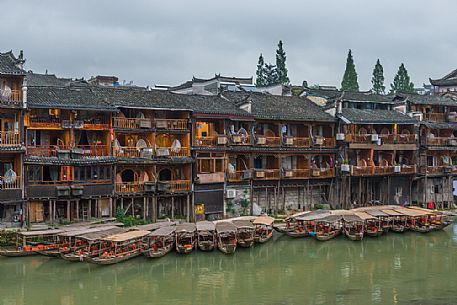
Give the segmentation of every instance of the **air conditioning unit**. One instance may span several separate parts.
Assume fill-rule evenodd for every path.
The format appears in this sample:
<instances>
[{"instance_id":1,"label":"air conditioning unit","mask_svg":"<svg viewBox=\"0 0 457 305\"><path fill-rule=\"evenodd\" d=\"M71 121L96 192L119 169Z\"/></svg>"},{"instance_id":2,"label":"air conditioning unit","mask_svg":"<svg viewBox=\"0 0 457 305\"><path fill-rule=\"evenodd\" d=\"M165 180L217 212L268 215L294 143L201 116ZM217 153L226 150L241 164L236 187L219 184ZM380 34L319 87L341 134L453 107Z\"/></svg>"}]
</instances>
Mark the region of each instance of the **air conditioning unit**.
<instances>
[{"instance_id":1,"label":"air conditioning unit","mask_svg":"<svg viewBox=\"0 0 457 305\"><path fill-rule=\"evenodd\" d=\"M395 166L394 167L394 173L401 173L401 166L397 165Z\"/></svg>"},{"instance_id":2,"label":"air conditioning unit","mask_svg":"<svg viewBox=\"0 0 457 305\"><path fill-rule=\"evenodd\" d=\"M81 196L83 195L84 187L85 186L71 186L71 194L74 196Z\"/></svg>"},{"instance_id":3,"label":"air conditioning unit","mask_svg":"<svg viewBox=\"0 0 457 305\"><path fill-rule=\"evenodd\" d=\"M156 149L156 155L159 156L169 156L170 154L170 152L168 148L160 148Z\"/></svg>"},{"instance_id":4,"label":"air conditioning unit","mask_svg":"<svg viewBox=\"0 0 457 305\"><path fill-rule=\"evenodd\" d=\"M323 145L324 143L324 138L322 137L317 137L315 141L315 144L318 145Z\"/></svg>"},{"instance_id":5,"label":"air conditioning unit","mask_svg":"<svg viewBox=\"0 0 457 305\"><path fill-rule=\"evenodd\" d=\"M167 121L165 120L157 120L156 123L156 128L161 129L167 129Z\"/></svg>"},{"instance_id":6,"label":"air conditioning unit","mask_svg":"<svg viewBox=\"0 0 457 305\"><path fill-rule=\"evenodd\" d=\"M59 197L66 197L70 196L70 187L68 186L57 186L56 189L58 198Z\"/></svg>"},{"instance_id":7,"label":"air conditioning unit","mask_svg":"<svg viewBox=\"0 0 457 305\"><path fill-rule=\"evenodd\" d=\"M152 126L151 120L147 119L141 119L139 122L139 127L142 128L151 128Z\"/></svg>"},{"instance_id":8,"label":"air conditioning unit","mask_svg":"<svg viewBox=\"0 0 457 305\"><path fill-rule=\"evenodd\" d=\"M229 199L234 199L236 196L236 190L234 189L227 189L226 192L226 198Z\"/></svg>"},{"instance_id":9,"label":"air conditioning unit","mask_svg":"<svg viewBox=\"0 0 457 305\"><path fill-rule=\"evenodd\" d=\"M154 182L144 182L144 191L147 193L152 193L156 191L156 183Z\"/></svg>"},{"instance_id":10,"label":"air conditioning unit","mask_svg":"<svg viewBox=\"0 0 457 305\"><path fill-rule=\"evenodd\" d=\"M290 137L287 137L285 143L287 145L293 145L294 143L294 139Z\"/></svg>"},{"instance_id":11,"label":"air conditioning unit","mask_svg":"<svg viewBox=\"0 0 457 305\"><path fill-rule=\"evenodd\" d=\"M62 120L62 128L63 128L67 129L72 127L72 124L70 120Z\"/></svg>"},{"instance_id":12,"label":"air conditioning unit","mask_svg":"<svg viewBox=\"0 0 457 305\"><path fill-rule=\"evenodd\" d=\"M250 170L246 170L244 171L243 171L242 175L242 179L244 180L248 180L252 178L252 172Z\"/></svg>"},{"instance_id":13,"label":"air conditioning unit","mask_svg":"<svg viewBox=\"0 0 457 305\"><path fill-rule=\"evenodd\" d=\"M161 192L169 192L171 188L170 187L170 183L166 182L162 182L161 181L157 182L157 190Z\"/></svg>"},{"instance_id":14,"label":"air conditioning unit","mask_svg":"<svg viewBox=\"0 0 457 305\"><path fill-rule=\"evenodd\" d=\"M287 170L284 172L284 176L288 178L290 178L294 176L294 175L293 171L289 170Z\"/></svg>"},{"instance_id":15,"label":"air conditioning unit","mask_svg":"<svg viewBox=\"0 0 457 305\"><path fill-rule=\"evenodd\" d=\"M224 136L218 136L217 140L217 144L220 145L226 145L227 143L227 138L224 134Z\"/></svg>"},{"instance_id":16,"label":"air conditioning unit","mask_svg":"<svg viewBox=\"0 0 457 305\"><path fill-rule=\"evenodd\" d=\"M351 166L348 164L342 164L341 167L341 171L344 172L350 172L351 170Z\"/></svg>"},{"instance_id":17,"label":"air conditioning unit","mask_svg":"<svg viewBox=\"0 0 457 305\"><path fill-rule=\"evenodd\" d=\"M154 153L153 155L153 148L143 148L141 151L140 156L143 158L149 158L149 159L153 157Z\"/></svg>"},{"instance_id":18,"label":"air conditioning unit","mask_svg":"<svg viewBox=\"0 0 457 305\"><path fill-rule=\"evenodd\" d=\"M256 171L256 178L264 178L265 176L265 172L263 171Z\"/></svg>"},{"instance_id":19,"label":"air conditioning unit","mask_svg":"<svg viewBox=\"0 0 457 305\"><path fill-rule=\"evenodd\" d=\"M345 139L345 134L343 133L337 133L336 136L336 140L339 141L344 141Z\"/></svg>"},{"instance_id":20,"label":"air conditioning unit","mask_svg":"<svg viewBox=\"0 0 457 305\"><path fill-rule=\"evenodd\" d=\"M83 129L84 125L84 121L80 120L78 120L74 122L74 125L73 125L75 129Z\"/></svg>"},{"instance_id":21,"label":"air conditioning unit","mask_svg":"<svg viewBox=\"0 0 457 305\"><path fill-rule=\"evenodd\" d=\"M372 134L371 136L371 140L372 142L376 142L380 139L379 138L378 134Z\"/></svg>"},{"instance_id":22,"label":"air conditioning unit","mask_svg":"<svg viewBox=\"0 0 457 305\"><path fill-rule=\"evenodd\" d=\"M257 144L260 145L265 145L266 143L266 138L264 137L258 137L257 140Z\"/></svg>"}]
</instances>

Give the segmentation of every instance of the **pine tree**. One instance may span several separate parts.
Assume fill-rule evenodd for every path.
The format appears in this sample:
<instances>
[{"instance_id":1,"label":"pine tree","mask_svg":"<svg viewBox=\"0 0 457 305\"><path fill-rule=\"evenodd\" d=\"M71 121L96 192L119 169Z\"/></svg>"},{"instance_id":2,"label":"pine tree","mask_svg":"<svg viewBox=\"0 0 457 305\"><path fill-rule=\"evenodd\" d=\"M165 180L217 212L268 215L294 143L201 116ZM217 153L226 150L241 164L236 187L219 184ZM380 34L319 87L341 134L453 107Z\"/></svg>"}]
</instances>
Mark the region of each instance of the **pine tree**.
<instances>
[{"instance_id":1,"label":"pine tree","mask_svg":"<svg viewBox=\"0 0 457 305\"><path fill-rule=\"evenodd\" d=\"M283 44L281 40L280 40L278 44L278 47L276 51L276 65L279 82L284 85L288 85L290 81L288 77L288 71L286 67L286 54L283 48Z\"/></svg>"},{"instance_id":2,"label":"pine tree","mask_svg":"<svg viewBox=\"0 0 457 305\"><path fill-rule=\"evenodd\" d=\"M406 69L403 63L400 66L398 71L391 86L391 92L394 93L398 92L407 93L415 93L414 86L414 85L410 80L410 78Z\"/></svg>"},{"instance_id":3,"label":"pine tree","mask_svg":"<svg viewBox=\"0 0 457 305\"><path fill-rule=\"evenodd\" d=\"M271 64L266 64L265 67L266 85L271 85L280 83L279 82L279 77L278 75L276 66Z\"/></svg>"},{"instance_id":4,"label":"pine tree","mask_svg":"<svg viewBox=\"0 0 457 305\"><path fill-rule=\"evenodd\" d=\"M355 92L359 91L359 87L357 79L357 76L351 50L350 49L347 58L346 67L345 71L341 85L341 90L348 91L355 91Z\"/></svg>"},{"instance_id":5,"label":"pine tree","mask_svg":"<svg viewBox=\"0 0 457 305\"><path fill-rule=\"evenodd\" d=\"M260 54L258 61L256 75L256 85L259 86L265 86L266 84L266 77L265 64L264 59L262 54Z\"/></svg>"},{"instance_id":6,"label":"pine tree","mask_svg":"<svg viewBox=\"0 0 457 305\"><path fill-rule=\"evenodd\" d=\"M377 94L384 94L385 92L384 80L383 67L381 64L379 59L378 59L374 68L373 73L372 79L371 81L373 86L372 87L372 92L376 93Z\"/></svg>"}]
</instances>

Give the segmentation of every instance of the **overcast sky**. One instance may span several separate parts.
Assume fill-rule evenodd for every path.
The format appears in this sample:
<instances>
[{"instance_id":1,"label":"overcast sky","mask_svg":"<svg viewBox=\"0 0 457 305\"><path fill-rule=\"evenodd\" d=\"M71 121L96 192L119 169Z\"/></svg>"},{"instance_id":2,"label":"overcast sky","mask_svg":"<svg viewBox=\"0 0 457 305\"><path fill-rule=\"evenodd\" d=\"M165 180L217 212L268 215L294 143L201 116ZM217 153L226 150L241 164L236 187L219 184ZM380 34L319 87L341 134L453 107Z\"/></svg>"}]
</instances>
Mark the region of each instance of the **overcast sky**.
<instances>
[{"instance_id":1,"label":"overcast sky","mask_svg":"<svg viewBox=\"0 0 457 305\"><path fill-rule=\"evenodd\" d=\"M340 86L348 49L352 48L361 90L370 89L372 70L377 58L383 63L387 88L402 61L416 86L428 81L428 77L439 78L457 67L456 21L457 1L447 0L422 1L404 0L369 1L365 0L275 1L214 1L132 0L120 2L100 0L56 1L38 0L22 1L0 0L1 39L0 52L23 50L27 60L26 69L41 72L45 71L67 77L88 77L99 74L118 76L120 80L132 80L139 85L167 84L176 85L194 76L204 78L219 73L229 76L254 76L259 53L263 53L266 61L274 62L277 43L282 38L285 47L290 80L294 84L301 84L304 79L310 84L333 85Z\"/></svg>"}]
</instances>

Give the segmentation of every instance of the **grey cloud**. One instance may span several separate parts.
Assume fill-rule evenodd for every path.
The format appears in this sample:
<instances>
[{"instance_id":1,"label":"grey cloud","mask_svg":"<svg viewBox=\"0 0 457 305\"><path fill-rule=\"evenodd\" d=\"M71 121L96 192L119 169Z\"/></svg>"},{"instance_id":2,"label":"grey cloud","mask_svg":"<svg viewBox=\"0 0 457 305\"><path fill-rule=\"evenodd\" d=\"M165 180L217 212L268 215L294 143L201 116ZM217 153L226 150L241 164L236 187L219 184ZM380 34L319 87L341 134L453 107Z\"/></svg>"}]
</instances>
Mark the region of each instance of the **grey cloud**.
<instances>
[{"instance_id":1,"label":"grey cloud","mask_svg":"<svg viewBox=\"0 0 457 305\"><path fill-rule=\"evenodd\" d=\"M193 76L208 77L216 73L241 76L254 76L258 54L263 53L267 61L274 62L274 52L279 39L283 40L287 54L287 65L292 83L298 84L305 80L312 84L340 85L348 49L352 48L362 89L369 89L372 69L378 57L385 68L386 86L390 83L400 64L404 62L415 84L420 85L430 77L439 77L457 67L455 56L457 42L453 39L455 18L453 13L457 8L457 2L449 0L436 0L433 4L411 0L397 1L336 0L312 1L245 1L233 0L229 2L209 1L85 1L12 1L0 0L0 5L9 9L0 11L2 40L0 51L24 49L27 60L27 68L39 72L48 71L62 76L85 77L98 74L117 74L121 80L133 80L138 84L178 84Z\"/></svg>"}]
</instances>

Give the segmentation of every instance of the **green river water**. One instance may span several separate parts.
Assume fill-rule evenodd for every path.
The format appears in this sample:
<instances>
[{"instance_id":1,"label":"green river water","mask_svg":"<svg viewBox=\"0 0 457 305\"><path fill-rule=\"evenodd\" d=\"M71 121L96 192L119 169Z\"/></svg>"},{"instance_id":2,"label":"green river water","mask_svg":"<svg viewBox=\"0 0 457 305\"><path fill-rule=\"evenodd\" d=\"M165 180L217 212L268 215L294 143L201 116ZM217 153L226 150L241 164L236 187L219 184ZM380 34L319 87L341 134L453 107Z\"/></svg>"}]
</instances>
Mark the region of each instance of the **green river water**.
<instances>
[{"instance_id":1,"label":"green river water","mask_svg":"<svg viewBox=\"0 0 457 305\"><path fill-rule=\"evenodd\" d=\"M341 237L325 242L320 242L310 238L293 239L275 232L274 240L250 249L238 249L234 255L225 255L217 251L212 253L196 252L186 256L172 253L161 259L148 259L141 257L113 266L99 266L86 263L70 263L60 259L37 256L24 258L0 258L0 305L107 304L330 304L415 304L457 304L457 224L442 231L425 234L410 232L402 234L389 233L379 238L366 238L361 242L353 242Z\"/></svg>"}]
</instances>

